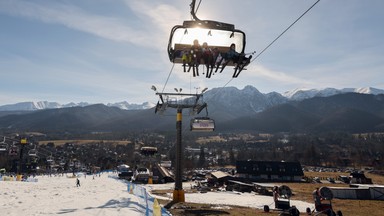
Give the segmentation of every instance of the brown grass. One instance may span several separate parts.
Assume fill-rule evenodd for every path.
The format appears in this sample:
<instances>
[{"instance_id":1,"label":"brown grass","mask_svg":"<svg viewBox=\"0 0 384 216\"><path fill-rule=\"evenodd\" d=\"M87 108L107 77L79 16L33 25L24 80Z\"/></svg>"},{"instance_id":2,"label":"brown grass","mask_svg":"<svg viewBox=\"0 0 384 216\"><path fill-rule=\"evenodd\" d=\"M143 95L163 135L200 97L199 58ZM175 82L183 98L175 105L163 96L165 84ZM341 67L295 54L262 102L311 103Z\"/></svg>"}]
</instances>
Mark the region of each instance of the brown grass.
<instances>
[{"instance_id":1,"label":"brown grass","mask_svg":"<svg viewBox=\"0 0 384 216\"><path fill-rule=\"evenodd\" d=\"M46 141L39 141L40 146L41 145L45 145L49 143L54 143L56 147L57 146L63 145L67 143L82 145L87 144L98 143L102 142L106 143L110 143L126 145L131 143L131 141L112 140L48 140Z\"/></svg>"},{"instance_id":2,"label":"brown grass","mask_svg":"<svg viewBox=\"0 0 384 216\"><path fill-rule=\"evenodd\" d=\"M173 216L194 216L205 215L209 216L218 215L244 216L249 215L249 216L254 215L262 215L266 214L262 209L258 209L245 207L222 205L199 204L193 203L178 203L174 205L169 210ZM159 204L168 204L163 201Z\"/></svg>"},{"instance_id":3,"label":"brown grass","mask_svg":"<svg viewBox=\"0 0 384 216\"><path fill-rule=\"evenodd\" d=\"M249 208L245 207L221 205L214 205L190 203L177 203L169 211L174 215L192 216L203 215L229 215L233 216L270 215L279 215L279 212L271 210L271 213L266 213L261 209ZM384 215L384 201L372 200L353 200L333 199L332 202L333 208L335 212L341 210L344 216L379 216ZM335 187L348 187L348 184L314 183L283 183L291 188L294 194L292 198L294 200L301 200L313 203L312 197L312 193L315 188L324 186ZM316 172L305 172L305 175L309 177L336 177L339 175L350 175L347 173L324 172L320 173ZM372 178L373 184L384 184L384 176L366 173L367 178ZM161 201L162 204L166 204L167 201ZM159 191L159 193L164 193L167 191ZM304 215L303 211L300 215ZM186 191L187 193L193 191Z\"/></svg>"},{"instance_id":4,"label":"brown grass","mask_svg":"<svg viewBox=\"0 0 384 216\"><path fill-rule=\"evenodd\" d=\"M384 202L376 200L358 200L336 199L332 200L333 209L336 211L341 210L343 213L343 215L364 216L370 215L375 216L384 215ZM324 186L333 187L348 187L348 185L346 184L316 183L287 183L294 193L293 199L301 200L309 202L313 202L312 197L312 193L315 188ZM331 177L335 178L339 175L349 176L349 173L322 172L305 172L305 175L309 177L324 177L322 178ZM367 173L365 174L368 178L372 178L373 184L384 184L384 176Z\"/></svg>"}]
</instances>

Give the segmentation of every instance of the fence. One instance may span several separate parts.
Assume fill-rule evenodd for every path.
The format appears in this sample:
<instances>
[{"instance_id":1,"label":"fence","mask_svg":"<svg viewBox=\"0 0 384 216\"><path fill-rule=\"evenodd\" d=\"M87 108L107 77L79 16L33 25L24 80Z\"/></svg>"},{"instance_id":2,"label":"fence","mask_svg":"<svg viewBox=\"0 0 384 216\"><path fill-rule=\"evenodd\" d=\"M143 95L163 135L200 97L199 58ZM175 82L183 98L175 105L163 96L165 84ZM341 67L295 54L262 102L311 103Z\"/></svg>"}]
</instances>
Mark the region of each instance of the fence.
<instances>
[{"instance_id":1,"label":"fence","mask_svg":"<svg viewBox=\"0 0 384 216\"><path fill-rule=\"evenodd\" d=\"M165 209L160 206L157 200L151 196L150 195L145 188L139 185L129 182L128 181L127 189L129 193L134 195L138 197L140 201L140 204L145 207L145 216L171 216L171 214Z\"/></svg>"},{"instance_id":2,"label":"fence","mask_svg":"<svg viewBox=\"0 0 384 216\"><path fill-rule=\"evenodd\" d=\"M360 185L362 186L356 185L359 187L340 188L342 187L331 187L332 192L335 198L343 199L347 199L368 200L384 200L384 186L380 185Z\"/></svg>"}]
</instances>

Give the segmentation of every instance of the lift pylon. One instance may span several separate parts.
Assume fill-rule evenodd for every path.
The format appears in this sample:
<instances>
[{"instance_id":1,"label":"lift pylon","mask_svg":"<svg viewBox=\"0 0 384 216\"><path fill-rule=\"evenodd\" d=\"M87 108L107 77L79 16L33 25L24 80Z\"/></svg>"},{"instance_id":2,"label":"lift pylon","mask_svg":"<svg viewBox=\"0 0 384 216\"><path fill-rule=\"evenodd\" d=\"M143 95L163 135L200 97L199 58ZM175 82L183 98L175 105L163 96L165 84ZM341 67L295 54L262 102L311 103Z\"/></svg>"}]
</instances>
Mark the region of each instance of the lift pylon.
<instances>
[{"instance_id":1,"label":"lift pylon","mask_svg":"<svg viewBox=\"0 0 384 216\"><path fill-rule=\"evenodd\" d=\"M182 160L183 162L182 139L182 109L190 109L192 113L198 114L202 111L202 107L206 109L207 104L201 100L203 94L189 94L181 93L181 89L176 93L156 93L156 95L159 95L160 99L155 108L155 113L159 112L160 113L164 112L168 107L171 108L177 109L176 122L177 135L176 146L175 185L172 202L169 205L180 202L185 202L185 194L182 185L182 173L183 167Z\"/></svg>"}]
</instances>

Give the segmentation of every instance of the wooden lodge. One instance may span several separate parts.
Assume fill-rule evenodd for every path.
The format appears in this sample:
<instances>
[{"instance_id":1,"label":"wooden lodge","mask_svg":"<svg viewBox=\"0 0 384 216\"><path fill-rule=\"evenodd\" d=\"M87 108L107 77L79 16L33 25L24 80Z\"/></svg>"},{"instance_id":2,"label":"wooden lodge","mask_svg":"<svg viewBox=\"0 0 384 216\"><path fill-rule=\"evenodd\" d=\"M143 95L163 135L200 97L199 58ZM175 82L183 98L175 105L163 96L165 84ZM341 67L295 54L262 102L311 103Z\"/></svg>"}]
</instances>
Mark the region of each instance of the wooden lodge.
<instances>
[{"instance_id":1,"label":"wooden lodge","mask_svg":"<svg viewBox=\"0 0 384 216\"><path fill-rule=\"evenodd\" d=\"M297 182L301 181L301 180L304 175L300 162L290 162L268 161L237 161L236 163L237 177L247 179L251 181L268 182Z\"/></svg>"}]
</instances>

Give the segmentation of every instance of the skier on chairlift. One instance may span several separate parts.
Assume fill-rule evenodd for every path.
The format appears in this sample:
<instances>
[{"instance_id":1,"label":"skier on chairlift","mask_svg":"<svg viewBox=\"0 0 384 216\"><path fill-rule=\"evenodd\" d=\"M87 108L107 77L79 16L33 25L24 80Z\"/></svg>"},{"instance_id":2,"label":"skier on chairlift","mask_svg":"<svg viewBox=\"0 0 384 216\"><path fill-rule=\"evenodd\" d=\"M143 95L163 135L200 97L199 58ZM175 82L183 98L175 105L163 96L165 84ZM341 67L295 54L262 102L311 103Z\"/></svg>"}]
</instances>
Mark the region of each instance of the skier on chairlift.
<instances>
[{"instance_id":1,"label":"skier on chairlift","mask_svg":"<svg viewBox=\"0 0 384 216\"><path fill-rule=\"evenodd\" d=\"M243 69L244 67L250 63L250 58L251 60L252 56L251 54L249 57L246 57L244 53L238 53L236 50L236 46L234 43L230 45L229 50L228 52L224 54L223 59L225 61L222 66L220 73L224 70L225 66L231 61L235 64L236 64L235 69L233 76L233 78L236 78ZM217 68L216 71L218 68L217 66Z\"/></svg>"}]
</instances>

